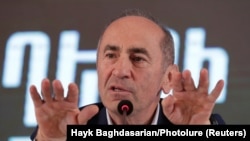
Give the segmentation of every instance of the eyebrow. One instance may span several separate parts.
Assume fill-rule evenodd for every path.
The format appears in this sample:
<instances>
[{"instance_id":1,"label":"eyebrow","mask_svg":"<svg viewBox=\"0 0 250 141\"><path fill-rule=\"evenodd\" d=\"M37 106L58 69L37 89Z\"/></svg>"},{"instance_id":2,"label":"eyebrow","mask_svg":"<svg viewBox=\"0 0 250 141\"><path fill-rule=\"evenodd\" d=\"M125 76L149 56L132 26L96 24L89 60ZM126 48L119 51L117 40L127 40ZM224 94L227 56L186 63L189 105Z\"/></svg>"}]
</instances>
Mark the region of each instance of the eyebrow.
<instances>
[{"instance_id":1,"label":"eyebrow","mask_svg":"<svg viewBox=\"0 0 250 141\"><path fill-rule=\"evenodd\" d=\"M129 48L127 52L127 53L131 54L129 53L139 53L144 54L150 58L151 58L148 52L145 48L139 47L131 47L133 48ZM105 52L109 50L114 51L120 51L120 47L115 45L106 45L104 49L104 53Z\"/></svg>"},{"instance_id":2,"label":"eyebrow","mask_svg":"<svg viewBox=\"0 0 250 141\"><path fill-rule=\"evenodd\" d=\"M104 49L104 53L105 52L109 50L114 51L119 51L121 49L117 46L113 45L106 45Z\"/></svg>"},{"instance_id":3,"label":"eyebrow","mask_svg":"<svg viewBox=\"0 0 250 141\"><path fill-rule=\"evenodd\" d=\"M133 47L129 49L128 48L128 53L139 53L144 54L150 58L151 58L148 51L144 48L140 47Z\"/></svg>"}]
</instances>

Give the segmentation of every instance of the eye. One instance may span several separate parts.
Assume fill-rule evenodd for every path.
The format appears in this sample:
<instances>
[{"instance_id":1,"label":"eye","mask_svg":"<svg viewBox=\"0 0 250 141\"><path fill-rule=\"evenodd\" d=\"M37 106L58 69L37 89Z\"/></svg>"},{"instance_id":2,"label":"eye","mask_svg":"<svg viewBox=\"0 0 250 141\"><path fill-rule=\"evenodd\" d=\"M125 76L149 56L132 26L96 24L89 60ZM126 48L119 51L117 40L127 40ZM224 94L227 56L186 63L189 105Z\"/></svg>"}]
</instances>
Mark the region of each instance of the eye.
<instances>
[{"instance_id":1,"label":"eye","mask_svg":"<svg viewBox=\"0 0 250 141\"><path fill-rule=\"evenodd\" d=\"M141 57L135 56L136 57L131 57L131 60L134 62L140 62L146 60Z\"/></svg>"},{"instance_id":2,"label":"eye","mask_svg":"<svg viewBox=\"0 0 250 141\"><path fill-rule=\"evenodd\" d=\"M106 57L110 59L117 57L114 55L116 54L110 53L106 53L105 56Z\"/></svg>"},{"instance_id":3,"label":"eye","mask_svg":"<svg viewBox=\"0 0 250 141\"><path fill-rule=\"evenodd\" d=\"M130 59L134 66L141 68L145 67L149 64L148 59L145 55L141 54L134 54L130 56Z\"/></svg>"},{"instance_id":4,"label":"eye","mask_svg":"<svg viewBox=\"0 0 250 141\"><path fill-rule=\"evenodd\" d=\"M141 63L143 63L147 61L144 56L143 58L143 55L131 55L130 58L133 63L138 63L136 64Z\"/></svg>"}]
</instances>

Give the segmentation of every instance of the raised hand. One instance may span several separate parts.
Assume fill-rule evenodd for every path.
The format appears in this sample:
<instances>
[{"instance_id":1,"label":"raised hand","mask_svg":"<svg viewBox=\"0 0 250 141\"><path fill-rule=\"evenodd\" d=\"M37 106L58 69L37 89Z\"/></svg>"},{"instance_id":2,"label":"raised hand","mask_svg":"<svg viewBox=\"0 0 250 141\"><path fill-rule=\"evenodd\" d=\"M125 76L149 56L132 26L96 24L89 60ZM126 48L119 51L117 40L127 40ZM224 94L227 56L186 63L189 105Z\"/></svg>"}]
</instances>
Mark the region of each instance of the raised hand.
<instances>
[{"instance_id":1,"label":"raised hand","mask_svg":"<svg viewBox=\"0 0 250 141\"><path fill-rule=\"evenodd\" d=\"M59 80L54 80L52 83L52 90L51 87L51 83L48 79L44 79L41 84L41 96L38 92L37 89L33 84L30 88L30 93L34 104L35 110L36 119L39 127L37 134L37 138L44 140L66 140L66 128L68 124L86 124L88 120L98 112L98 107L93 105L94 106L89 106L85 107L82 111L79 110L78 103L79 91L77 85L74 83L70 83L68 87L67 97L64 97L64 88Z\"/></svg>"},{"instance_id":2,"label":"raised hand","mask_svg":"<svg viewBox=\"0 0 250 141\"><path fill-rule=\"evenodd\" d=\"M172 71L170 80L168 82L173 91L173 93L165 98L162 102L163 110L165 115L172 123L177 124L210 124L209 119L215 105L216 100L219 96L223 88L224 84L224 80L219 80L214 88L210 93L208 92L209 84L208 73L207 69L202 69L200 72L200 76L199 83L197 87L195 85L190 71L188 70L183 71L182 73L178 71Z\"/></svg>"}]
</instances>

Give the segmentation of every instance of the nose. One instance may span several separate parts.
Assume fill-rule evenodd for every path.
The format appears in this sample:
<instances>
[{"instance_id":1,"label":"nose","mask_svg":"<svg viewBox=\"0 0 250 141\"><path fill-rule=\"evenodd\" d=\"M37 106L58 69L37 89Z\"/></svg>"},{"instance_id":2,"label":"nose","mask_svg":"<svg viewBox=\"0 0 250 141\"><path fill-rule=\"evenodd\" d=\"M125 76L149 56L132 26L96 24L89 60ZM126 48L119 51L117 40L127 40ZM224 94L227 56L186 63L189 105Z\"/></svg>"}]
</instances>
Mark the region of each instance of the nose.
<instances>
[{"instance_id":1,"label":"nose","mask_svg":"<svg viewBox=\"0 0 250 141\"><path fill-rule=\"evenodd\" d=\"M129 59L120 58L120 59L115 62L114 67L112 73L115 76L122 79L127 78L129 78L131 75L131 69L132 65Z\"/></svg>"}]
</instances>

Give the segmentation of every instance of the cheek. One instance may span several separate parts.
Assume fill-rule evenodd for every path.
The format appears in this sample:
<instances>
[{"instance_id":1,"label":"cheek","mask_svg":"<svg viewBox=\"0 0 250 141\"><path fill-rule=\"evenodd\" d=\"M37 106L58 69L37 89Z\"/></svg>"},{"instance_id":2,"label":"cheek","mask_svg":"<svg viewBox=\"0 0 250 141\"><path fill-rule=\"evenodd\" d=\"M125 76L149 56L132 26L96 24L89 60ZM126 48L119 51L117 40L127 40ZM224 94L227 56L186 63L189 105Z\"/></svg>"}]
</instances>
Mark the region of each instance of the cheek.
<instances>
[{"instance_id":1,"label":"cheek","mask_svg":"<svg viewBox=\"0 0 250 141\"><path fill-rule=\"evenodd\" d=\"M104 67L99 66L97 69L98 81L99 84L101 81L104 81L105 71L106 70L102 68Z\"/></svg>"},{"instance_id":2,"label":"cheek","mask_svg":"<svg viewBox=\"0 0 250 141\"><path fill-rule=\"evenodd\" d=\"M105 63L101 62L100 65L97 66L98 83L100 89L101 86L102 87L104 87L105 83L107 80L111 72Z\"/></svg>"},{"instance_id":3,"label":"cheek","mask_svg":"<svg viewBox=\"0 0 250 141\"><path fill-rule=\"evenodd\" d=\"M141 78L140 83L142 90L143 91L147 93L147 92L150 93L155 93L159 91L161 82L160 74L159 74L152 72L149 72L145 73L142 77L141 75L142 80ZM142 73L141 74L142 76Z\"/></svg>"}]
</instances>

